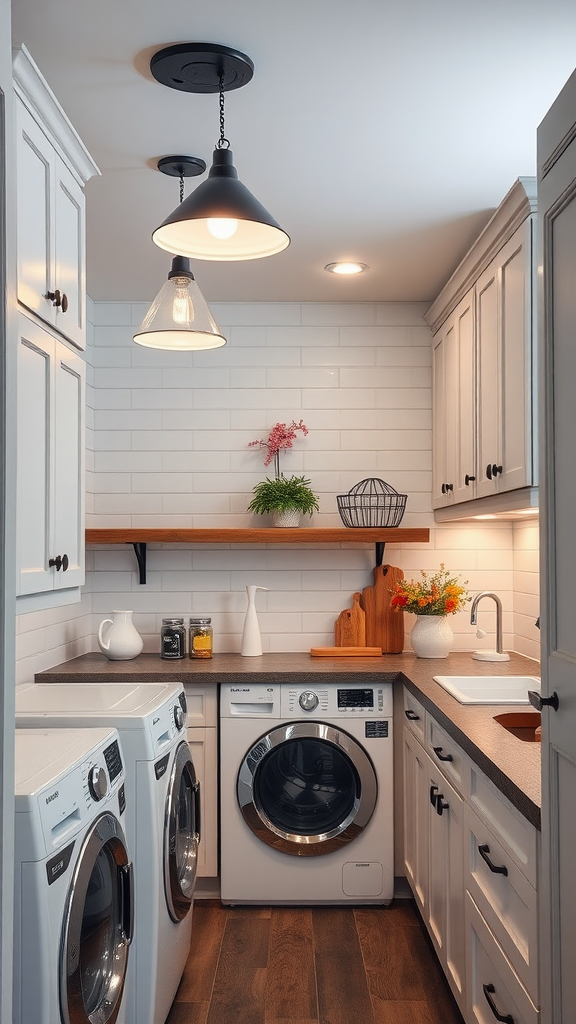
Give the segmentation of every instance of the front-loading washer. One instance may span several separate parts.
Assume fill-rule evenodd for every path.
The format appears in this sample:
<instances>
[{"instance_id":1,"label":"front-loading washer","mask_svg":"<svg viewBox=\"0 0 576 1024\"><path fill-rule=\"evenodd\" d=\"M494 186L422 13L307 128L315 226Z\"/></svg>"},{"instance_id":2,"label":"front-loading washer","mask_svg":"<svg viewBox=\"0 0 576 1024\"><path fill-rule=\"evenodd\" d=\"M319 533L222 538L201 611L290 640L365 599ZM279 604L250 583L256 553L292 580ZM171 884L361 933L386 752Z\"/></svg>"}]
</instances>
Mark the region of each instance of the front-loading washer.
<instances>
[{"instance_id":1,"label":"front-loading washer","mask_svg":"<svg viewBox=\"0 0 576 1024\"><path fill-rule=\"evenodd\" d=\"M123 825L126 805L124 765L117 731L108 727L84 729L17 729L15 739L15 843L13 1015L15 1024L118 1024L125 1020L124 986L132 931L133 893L131 863Z\"/></svg>"},{"instance_id":2,"label":"front-loading washer","mask_svg":"<svg viewBox=\"0 0 576 1024\"><path fill-rule=\"evenodd\" d=\"M392 684L348 683L339 677L338 682L306 686L295 684L222 685L220 697L221 796L220 811L221 855L221 896L223 903L306 904L386 904L393 898L393 779Z\"/></svg>"},{"instance_id":3,"label":"front-loading washer","mask_svg":"<svg viewBox=\"0 0 576 1024\"><path fill-rule=\"evenodd\" d=\"M199 787L186 738L186 701L182 683L84 683L78 680L72 682L33 684L16 690L16 725L52 726L111 725L118 730L126 764L127 834L134 861L135 908L134 940L126 980L126 1024L164 1024L176 992L189 954L192 922L192 908L200 832Z\"/></svg>"}]
</instances>

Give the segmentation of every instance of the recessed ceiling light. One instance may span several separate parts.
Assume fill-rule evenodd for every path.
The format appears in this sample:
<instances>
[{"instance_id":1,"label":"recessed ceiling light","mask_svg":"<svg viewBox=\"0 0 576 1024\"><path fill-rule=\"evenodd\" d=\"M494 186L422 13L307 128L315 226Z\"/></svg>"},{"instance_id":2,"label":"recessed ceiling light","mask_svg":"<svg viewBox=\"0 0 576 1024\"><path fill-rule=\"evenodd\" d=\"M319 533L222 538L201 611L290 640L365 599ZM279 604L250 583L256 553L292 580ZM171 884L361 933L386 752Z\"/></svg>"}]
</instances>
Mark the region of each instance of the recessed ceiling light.
<instances>
[{"instance_id":1,"label":"recessed ceiling light","mask_svg":"<svg viewBox=\"0 0 576 1024\"><path fill-rule=\"evenodd\" d=\"M324 267L327 272L340 275L354 275L359 274L369 269L368 265L353 261L343 261L339 262L330 263Z\"/></svg>"}]
</instances>

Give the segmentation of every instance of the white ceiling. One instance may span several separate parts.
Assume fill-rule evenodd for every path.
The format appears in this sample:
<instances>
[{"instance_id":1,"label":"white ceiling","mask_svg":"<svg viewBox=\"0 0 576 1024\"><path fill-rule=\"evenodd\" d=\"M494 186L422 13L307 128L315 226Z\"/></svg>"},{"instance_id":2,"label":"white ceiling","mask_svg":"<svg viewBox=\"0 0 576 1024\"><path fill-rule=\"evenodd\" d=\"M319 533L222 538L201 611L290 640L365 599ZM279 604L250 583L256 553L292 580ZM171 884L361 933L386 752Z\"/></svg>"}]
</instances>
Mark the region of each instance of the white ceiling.
<instances>
[{"instance_id":1,"label":"white ceiling","mask_svg":"<svg viewBox=\"0 0 576 1024\"><path fill-rule=\"evenodd\" d=\"M248 53L256 67L248 86L226 94L226 128L239 176L292 237L290 248L271 258L237 263L197 262L192 269L208 301L361 301L432 300L517 176L535 174L536 127L576 65L576 3L566 0L203 0L13 0L13 39L25 43L103 173L87 184L88 234L88 292L94 300L152 300L169 270L170 256L150 242L151 233L178 204L178 181L154 170L157 158L171 154L201 155L209 165L218 134L218 95L181 94L156 83L149 71L150 56L163 46L184 41L216 41ZM325 263L349 257L369 264L370 272L346 280L324 272ZM186 193L204 177L187 180Z\"/></svg>"}]
</instances>

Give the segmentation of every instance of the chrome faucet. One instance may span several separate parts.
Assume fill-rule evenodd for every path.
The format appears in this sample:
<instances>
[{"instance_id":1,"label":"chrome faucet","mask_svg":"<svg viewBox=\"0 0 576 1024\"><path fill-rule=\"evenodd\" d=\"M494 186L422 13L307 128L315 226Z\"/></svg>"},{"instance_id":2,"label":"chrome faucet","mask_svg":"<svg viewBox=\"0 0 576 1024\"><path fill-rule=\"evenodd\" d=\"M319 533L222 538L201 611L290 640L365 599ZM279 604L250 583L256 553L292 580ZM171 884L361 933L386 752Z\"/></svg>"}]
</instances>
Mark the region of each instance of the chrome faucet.
<instances>
[{"instance_id":1,"label":"chrome faucet","mask_svg":"<svg viewBox=\"0 0 576 1024\"><path fill-rule=\"evenodd\" d=\"M485 597L492 598L496 605L496 651L499 655L503 653L503 637L502 614L502 604L500 598L494 592L483 591L475 596L471 606L470 621L471 625L477 625L477 610L480 600Z\"/></svg>"}]
</instances>

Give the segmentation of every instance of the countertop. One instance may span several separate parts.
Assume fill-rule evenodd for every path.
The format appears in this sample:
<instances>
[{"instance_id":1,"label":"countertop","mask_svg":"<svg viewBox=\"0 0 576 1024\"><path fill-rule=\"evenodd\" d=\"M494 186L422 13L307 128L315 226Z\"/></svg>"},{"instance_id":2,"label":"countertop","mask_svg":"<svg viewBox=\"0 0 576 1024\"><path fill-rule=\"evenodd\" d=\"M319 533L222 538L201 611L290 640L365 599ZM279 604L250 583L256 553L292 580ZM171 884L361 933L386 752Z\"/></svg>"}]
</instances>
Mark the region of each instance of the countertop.
<instances>
[{"instance_id":1,"label":"countertop","mask_svg":"<svg viewBox=\"0 0 576 1024\"><path fill-rule=\"evenodd\" d=\"M470 653L451 653L447 659L420 659L411 653L364 658L317 658L305 653L268 653L256 658L248 658L235 654L215 654L212 659L194 661L188 658L174 661L163 660L157 655L144 654L130 661L110 661L102 653L90 653L38 674L35 681L50 682L70 682L74 679L87 682L180 681L186 686L234 683L241 678L244 683L279 683L291 681L296 674L300 684L312 686L319 678L328 676L336 682L390 682L406 686L514 805L531 823L540 828L541 787L540 780L540 744L525 742L506 732L494 719L494 715L515 708L510 706L462 705L433 680L435 674L502 675L540 675L539 664L530 659L511 653L509 662L497 664L472 660Z\"/></svg>"}]
</instances>

